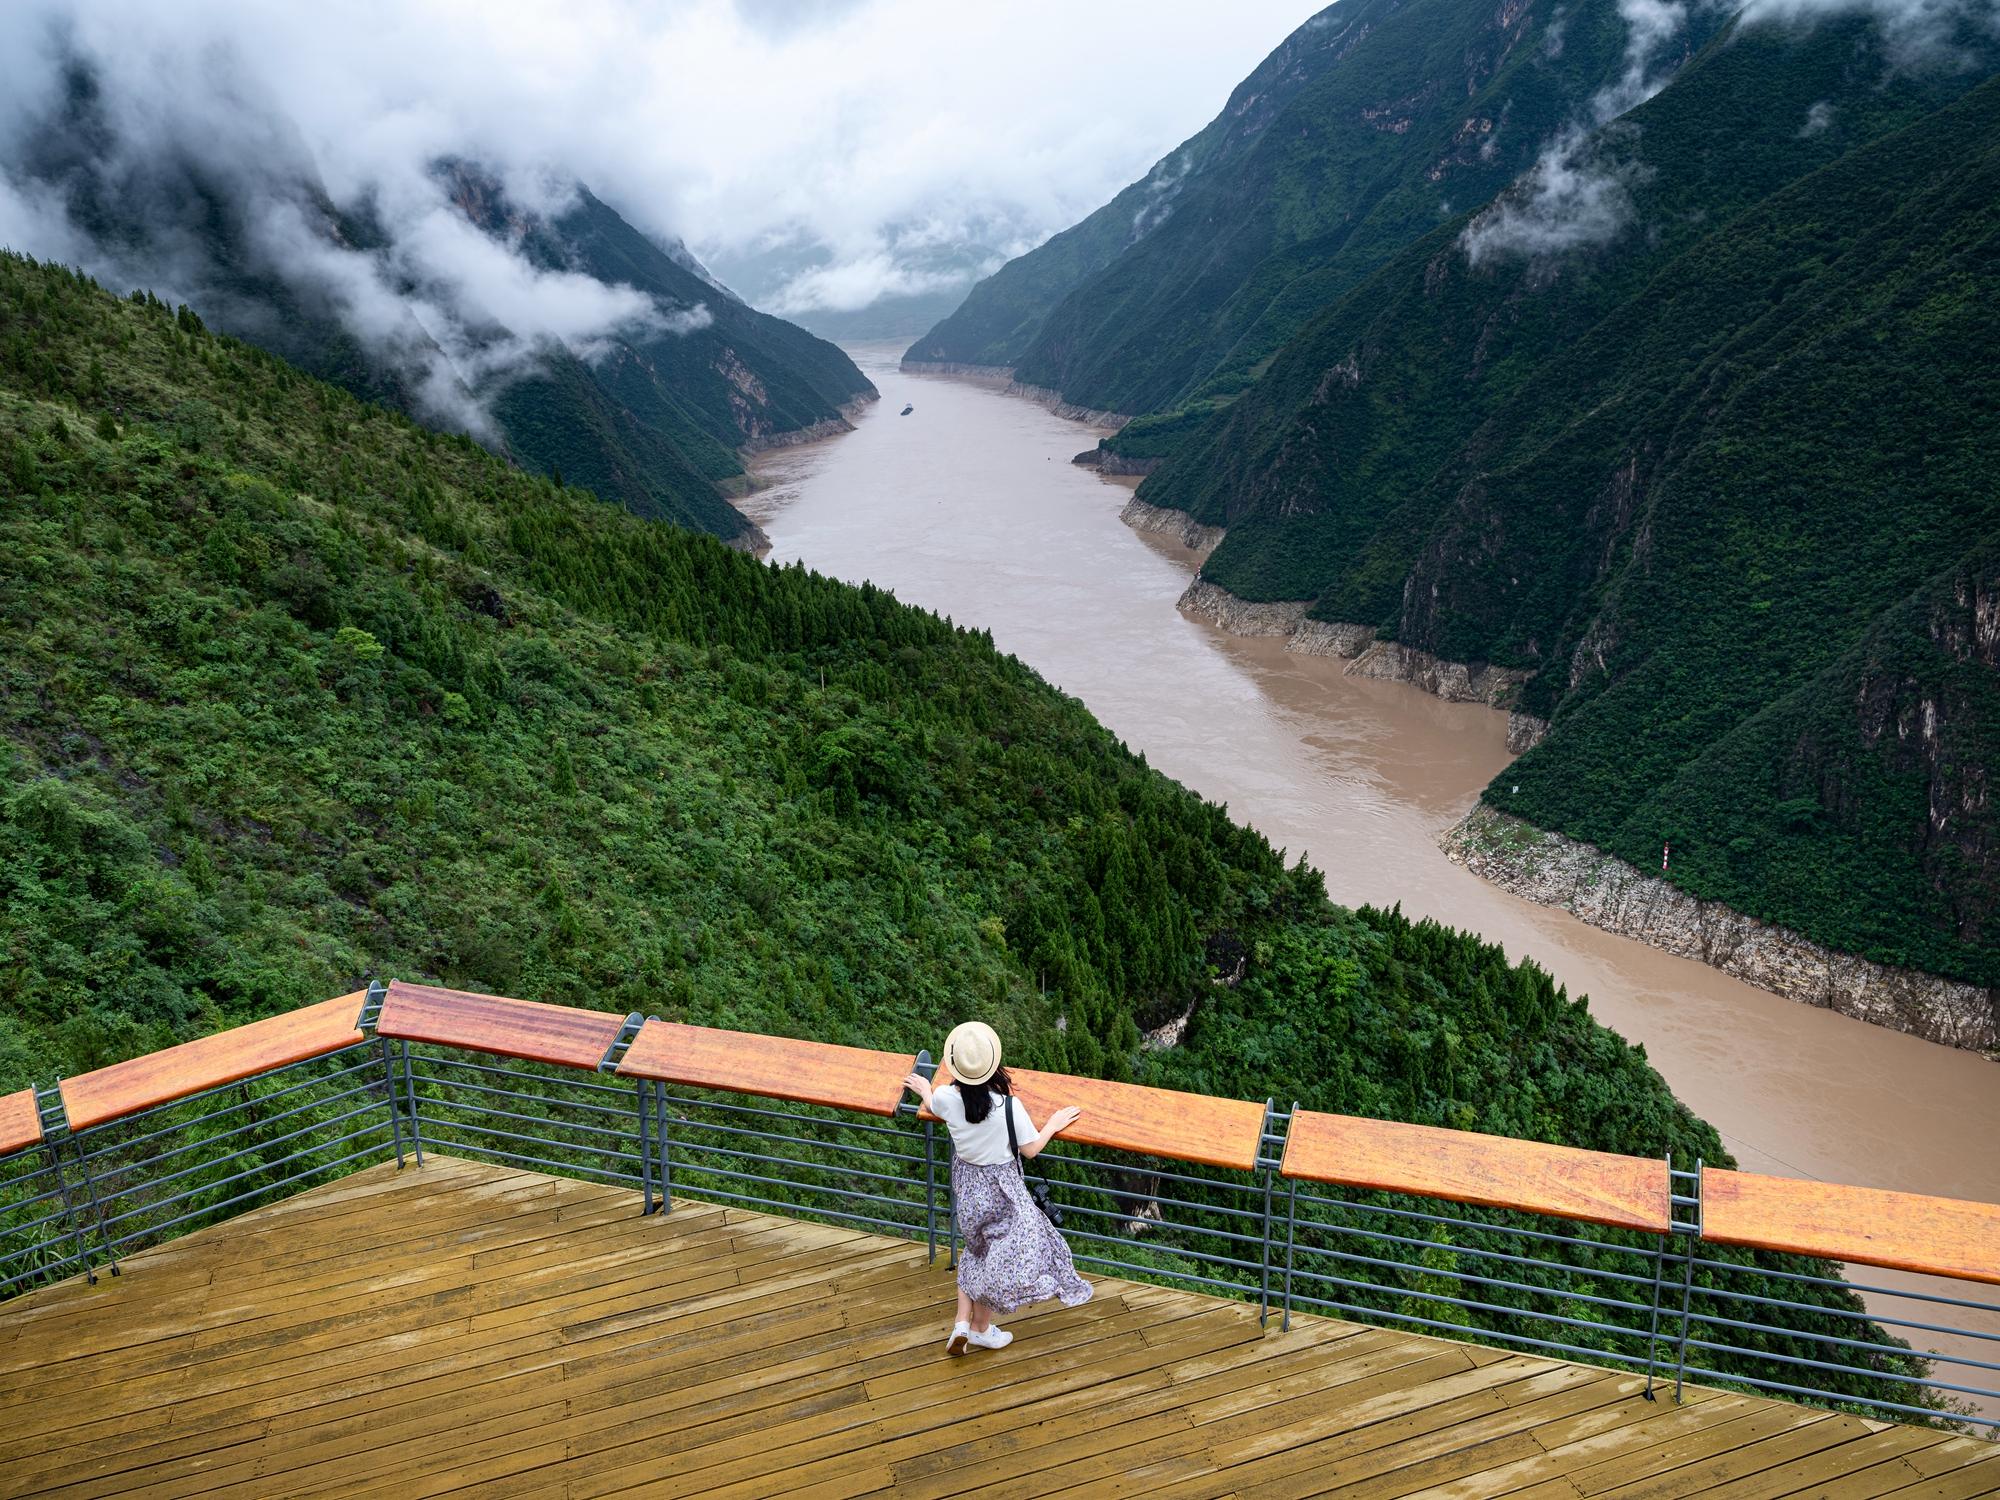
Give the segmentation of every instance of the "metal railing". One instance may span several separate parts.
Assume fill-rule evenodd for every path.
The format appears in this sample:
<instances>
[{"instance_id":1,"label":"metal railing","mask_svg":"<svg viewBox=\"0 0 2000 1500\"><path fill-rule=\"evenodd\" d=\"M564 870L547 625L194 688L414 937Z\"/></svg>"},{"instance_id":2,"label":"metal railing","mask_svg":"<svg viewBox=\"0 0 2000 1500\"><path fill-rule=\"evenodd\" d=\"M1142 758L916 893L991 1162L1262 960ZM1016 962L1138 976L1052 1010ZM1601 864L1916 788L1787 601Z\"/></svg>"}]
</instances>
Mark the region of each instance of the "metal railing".
<instances>
[{"instance_id":1,"label":"metal railing","mask_svg":"<svg viewBox=\"0 0 2000 1500\"><path fill-rule=\"evenodd\" d=\"M1374 1192L1336 1193L1280 1174L1292 1112L1270 1104L1256 1166L1247 1173L1057 1143L1035 1160L1065 1214L1064 1231L1080 1267L1250 1300L1281 1327L1300 1309L1631 1370L1677 1392L1691 1378L1883 1415L2000 1429L2000 1331L2000 1303L1840 1280L1821 1260L1723 1248L1701 1240L1701 1167L1670 1167L1674 1230L1666 1236ZM53 1091L43 1097L45 1142L0 1160L0 1296L118 1262L133 1250L236 1216L368 1162L416 1163L435 1151L635 1189L643 1214L667 1213L678 1196L904 1236L955 1262L948 1137L907 1101L887 1119L610 1076L640 1017L632 1017L596 1074L380 1037L71 1133ZM1904 1339L1949 1335L1952 1351L1914 1351ZM1888 1317L1862 1303L1860 1292L1911 1310Z\"/></svg>"}]
</instances>

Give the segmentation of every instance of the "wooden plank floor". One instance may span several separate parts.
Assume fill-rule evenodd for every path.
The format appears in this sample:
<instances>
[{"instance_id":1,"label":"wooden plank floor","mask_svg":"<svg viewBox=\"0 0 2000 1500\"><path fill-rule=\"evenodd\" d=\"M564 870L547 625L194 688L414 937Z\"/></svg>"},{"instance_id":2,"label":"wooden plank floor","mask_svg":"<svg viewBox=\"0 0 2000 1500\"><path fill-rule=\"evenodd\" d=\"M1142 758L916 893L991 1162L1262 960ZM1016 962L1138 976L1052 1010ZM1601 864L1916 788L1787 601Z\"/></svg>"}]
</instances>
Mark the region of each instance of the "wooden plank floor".
<instances>
[{"instance_id":1,"label":"wooden plank floor","mask_svg":"<svg viewBox=\"0 0 2000 1500\"><path fill-rule=\"evenodd\" d=\"M633 1192L437 1157L423 1171L376 1168L130 1259L121 1278L53 1286L0 1307L0 1493L69 1496L606 1496L1038 1495L1599 1497L1968 1496L2000 1493L2000 1447L1705 1389L1648 1404L1635 1376L1321 1319L1263 1333L1251 1308L1194 1294L1104 1280L1090 1306L1020 1316L1011 1349L950 1360L942 1351L951 1275L908 1242L685 1201L668 1218L639 1218Z\"/></svg>"}]
</instances>

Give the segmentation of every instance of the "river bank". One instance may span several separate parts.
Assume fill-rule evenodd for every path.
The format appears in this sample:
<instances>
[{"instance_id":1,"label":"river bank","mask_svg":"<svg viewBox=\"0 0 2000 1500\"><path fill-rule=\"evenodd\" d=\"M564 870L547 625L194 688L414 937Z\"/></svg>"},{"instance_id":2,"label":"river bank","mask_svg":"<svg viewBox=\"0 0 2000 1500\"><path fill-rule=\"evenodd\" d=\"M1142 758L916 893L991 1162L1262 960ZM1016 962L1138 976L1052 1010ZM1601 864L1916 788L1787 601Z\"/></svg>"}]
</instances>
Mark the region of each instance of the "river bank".
<instances>
[{"instance_id":1,"label":"river bank","mask_svg":"<svg viewBox=\"0 0 2000 1500\"><path fill-rule=\"evenodd\" d=\"M1565 909L1519 898L1448 859L1436 843L1510 760L1505 716L1480 703L1451 703L1396 682L1348 674L1348 659L1288 650L1288 637L1235 637L1175 610L1201 559L1176 540L1120 524L1132 491L1069 462L1095 435L991 384L899 372L900 348L861 346L851 351L884 395L846 436L760 458L766 488L743 505L773 538L772 558L891 588L899 597L991 630L997 643L1076 696L1149 761L1324 872L1330 896L1343 904L1393 905L1479 934L1545 966L1602 1021L1639 1044L1688 1107L1713 1123L1745 1169L2000 1202L2000 1152L1964 1149L1967 1141L2000 1139L2000 1089L1987 1059L1776 996L1708 966L1587 925Z\"/></svg>"},{"instance_id":2,"label":"river bank","mask_svg":"<svg viewBox=\"0 0 2000 1500\"><path fill-rule=\"evenodd\" d=\"M1827 948L1791 930L1763 922L1689 892L1584 843L1538 828L1481 803L1438 838L1445 855L1516 896L1563 909L1598 928L1707 964L1777 995L1958 1048L2000 1056L2000 999L1992 990L1878 963Z\"/></svg>"},{"instance_id":3,"label":"river bank","mask_svg":"<svg viewBox=\"0 0 2000 1500\"><path fill-rule=\"evenodd\" d=\"M1590 926L1705 964L1772 994L1936 1043L2000 1059L2000 992L1840 951L1687 891L1578 841L1478 805L1437 840L1446 856L1512 895L1567 911ZM1280 638L1287 651L1344 659L1349 674L1401 682L1452 702L1479 703L1507 711L1507 746L1516 755L1533 748L1549 732L1547 721L1515 710L1511 703L1527 673L1493 666L1449 661L1415 648L1379 640L1373 627L1308 619L1309 601L1247 602L1197 574L1176 602L1180 612L1240 638ZM1138 531L1176 539L1205 558L1222 539L1222 528L1204 527L1183 513L1146 505L1134 496L1120 516Z\"/></svg>"}]
</instances>

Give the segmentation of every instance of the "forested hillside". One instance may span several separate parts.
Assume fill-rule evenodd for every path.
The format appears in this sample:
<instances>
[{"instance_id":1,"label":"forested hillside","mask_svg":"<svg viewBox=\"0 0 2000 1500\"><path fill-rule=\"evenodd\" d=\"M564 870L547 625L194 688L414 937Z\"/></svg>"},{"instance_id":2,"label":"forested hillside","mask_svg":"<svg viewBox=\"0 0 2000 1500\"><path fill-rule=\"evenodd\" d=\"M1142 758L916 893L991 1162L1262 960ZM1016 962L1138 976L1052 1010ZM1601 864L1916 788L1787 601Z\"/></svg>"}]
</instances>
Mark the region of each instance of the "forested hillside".
<instances>
[{"instance_id":1,"label":"forested hillside","mask_svg":"<svg viewBox=\"0 0 2000 1500\"><path fill-rule=\"evenodd\" d=\"M0 631L4 631L5 980L0 980L0 1085L66 1073L390 973L791 1032L901 1045L974 1006L997 1015L1025 1060L1118 1076L1141 1064L1137 1033L1209 993L1210 951L1247 952L1265 984L1300 944L1382 977L1351 1000L1411 1021L1467 1010L1450 1078L1359 1055L1340 1091L1367 1079L1411 1116L1513 1119L1509 1090L1537 1036L1604 1051L1600 1067L1541 1086L1559 1135L1637 1149L1720 1150L1642 1062L1532 968L1513 969L1476 941L1338 911L1258 837L1155 772L989 640L887 597L751 558L511 469L473 446L354 400L148 299L116 300L63 269L0 258ZM1214 1086L1265 1088L1232 1072Z\"/></svg>"},{"instance_id":2,"label":"forested hillside","mask_svg":"<svg viewBox=\"0 0 2000 1500\"><path fill-rule=\"evenodd\" d=\"M644 520L316 382L140 292L118 300L69 270L0 255L0 1091L65 1075L392 975L771 1032L911 1048L971 1012L992 1018L1017 1062L1602 1147L1726 1163L1720 1138L1675 1101L1649 1063L1537 970L1464 933L1328 904L1319 877L1155 771L989 639L873 591L762 564L709 538ZM1802 1328L1876 1336L1847 1292L1827 1288L1832 1315L1771 1313ZM1140 1049L1138 1028L1193 1009L1185 1041L1165 1054Z\"/></svg>"},{"instance_id":3,"label":"forested hillside","mask_svg":"<svg viewBox=\"0 0 2000 1500\"><path fill-rule=\"evenodd\" d=\"M129 101L107 97L90 57L69 56L62 88L26 130L18 157L0 164L0 181L58 213L54 242L83 241L90 258L151 286L176 289L210 324L262 346L304 370L443 426L469 432L534 472L560 476L636 511L744 543L756 534L727 498L747 482L739 451L843 426L843 408L875 391L841 350L782 320L751 309L701 272L684 249L656 244L575 181L556 185L557 209L516 202L478 163L450 158L430 164L431 193L487 239L484 257L433 221L422 232L451 247L438 263L413 261L371 190L336 202L294 125L264 102L234 95L214 107L242 112L230 133L160 120L135 133ZM514 325L524 307L505 284L541 272L572 278L532 290L546 304L619 302L623 316L601 315L578 337Z\"/></svg>"},{"instance_id":4,"label":"forested hillside","mask_svg":"<svg viewBox=\"0 0 2000 1500\"><path fill-rule=\"evenodd\" d=\"M1991 556L1976 551L2000 531L1995 367L2000 171L2000 92L1993 41L1969 26L1945 65L1912 65L1866 20L1741 27L1714 45L1661 94L1578 149L1615 188L1625 216L1604 235L1544 240L1544 185L1531 176L1480 214L1442 227L1313 323L1229 413L1210 422L1142 486L1141 497L1229 529L1203 574L1246 599L1313 599L1316 618L1357 623L1446 658L1528 671L1519 706L1554 723L1549 738L1508 772L1500 806L1651 868L1671 842L1674 878L1700 894L1869 957L1987 984L2000 981L2000 827L1981 787L1997 747L1992 655L1957 619L1993 589Z\"/></svg>"}]
</instances>

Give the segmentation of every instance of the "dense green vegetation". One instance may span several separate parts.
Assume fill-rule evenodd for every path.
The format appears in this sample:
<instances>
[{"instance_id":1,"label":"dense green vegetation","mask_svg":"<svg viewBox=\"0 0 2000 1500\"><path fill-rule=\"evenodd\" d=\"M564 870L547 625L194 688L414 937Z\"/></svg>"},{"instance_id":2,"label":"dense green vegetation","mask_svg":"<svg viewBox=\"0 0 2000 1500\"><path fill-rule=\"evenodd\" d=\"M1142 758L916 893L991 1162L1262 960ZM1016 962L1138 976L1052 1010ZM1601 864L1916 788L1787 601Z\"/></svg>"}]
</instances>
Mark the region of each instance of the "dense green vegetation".
<instances>
[{"instance_id":1,"label":"dense green vegetation","mask_svg":"<svg viewBox=\"0 0 2000 1500\"><path fill-rule=\"evenodd\" d=\"M1872 29L1858 19L1799 34L1763 26L1731 34L1616 130L1638 229L1562 256L1468 258L1459 222L1438 230L1301 334L1254 389L1177 450L1141 494L1230 529L1204 574L1246 598L1313 598L1318 618L1360 622L1452 660L1497 662L1533 672L1520 706L1554 721L1551 738L1507 773L1506 809L1651 866L1671 841L1674 877L1696 892L1864 955L1991 984L2000 978L1993 891L2000 886L2000 828L1964 777L1993 756L1991 661L1935 643L1913 597L1945 578L1978 581L1969 553L1997 532L1994 236L2000 191L2000 85L1967 68L1892 70ZM1880 728L1929 694L1945 731L1920 749ZM1875 668L1849 661L1836 699L1819 678L1868 638ZM1834 123L1801 131L1815 106Z\"/></svg>"},{"instance_id":2,"label":"dense green vegetation","mask_svg":"<svg viewBox=\"0 0 2000 1500\"><path fill-rule=\"evenodd\" d=\"M823 1039L905 1047L930 1042L968 1011L992 1017L1017 1062L1598 1146L1726 1163L1719 1137L1674 1100L1650 1065L1537 969L1461 932L1327 904L1319 878L1158 773L987 638L866 589L776 567L541 479L303 376L141 293L119 301L68 270L0 256L0 1090L65 1075L392 975ZM1188 1039L1167 1054L1141 1050L1137 1030L1193 1007Z\"/></svg>"}]
</instances>

